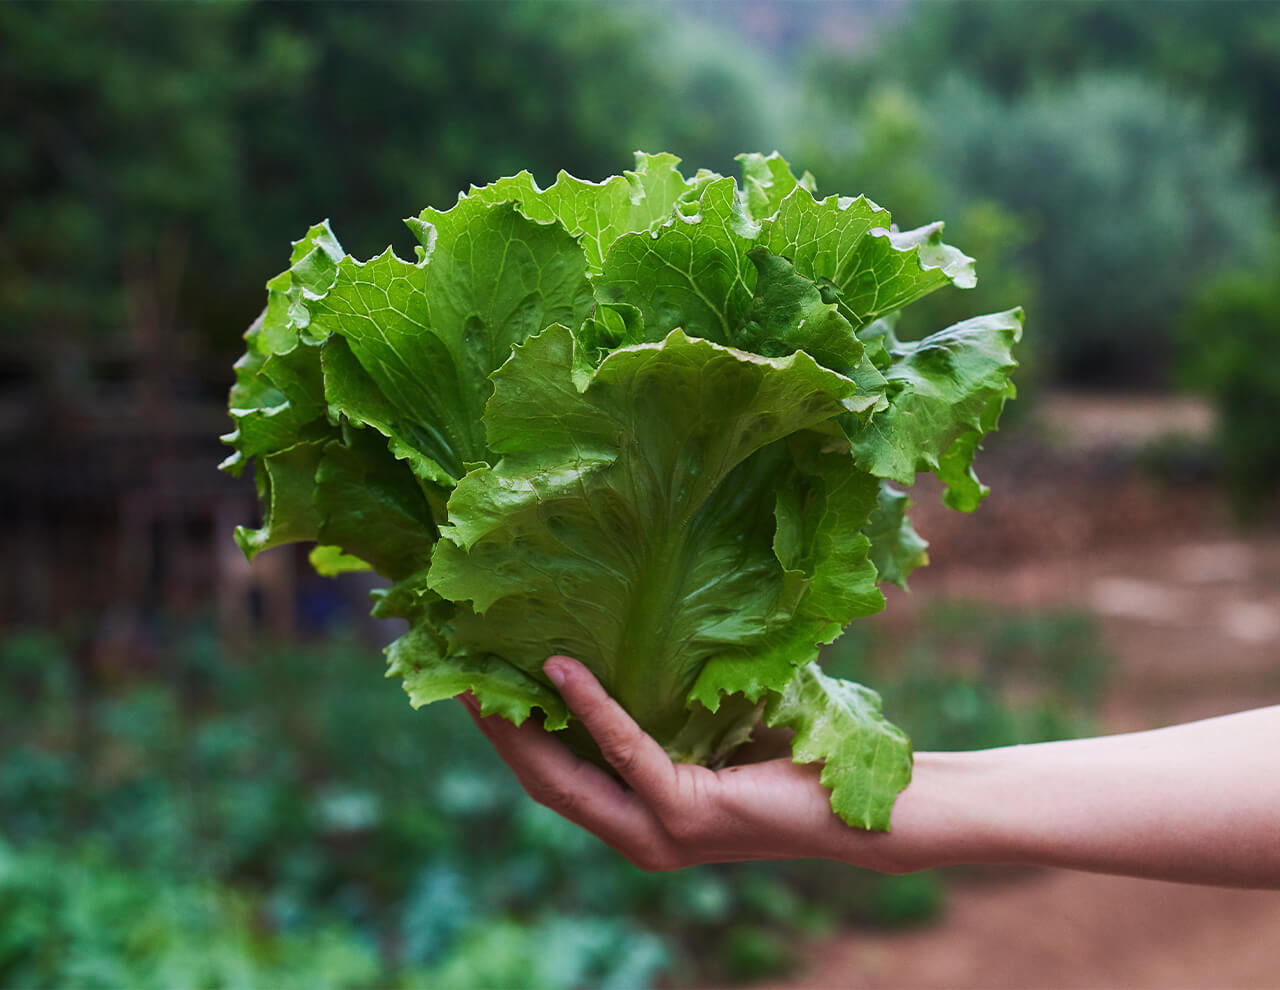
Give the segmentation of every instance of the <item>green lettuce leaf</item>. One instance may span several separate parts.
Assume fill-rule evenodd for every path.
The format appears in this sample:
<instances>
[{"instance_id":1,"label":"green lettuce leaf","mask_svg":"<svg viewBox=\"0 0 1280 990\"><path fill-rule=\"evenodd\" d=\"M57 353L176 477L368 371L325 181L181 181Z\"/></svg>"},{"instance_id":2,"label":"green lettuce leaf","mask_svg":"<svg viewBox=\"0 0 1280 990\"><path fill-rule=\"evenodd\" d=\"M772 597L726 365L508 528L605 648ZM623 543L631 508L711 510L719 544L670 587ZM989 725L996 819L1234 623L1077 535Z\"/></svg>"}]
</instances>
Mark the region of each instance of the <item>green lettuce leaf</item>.
<instances>
[{"instance_id":1,"label":"green lettuce leaf","mask_svg":"<svg viewBox=\"0 0 1280 990\"><path fill-rule=\"evenodd\" d=\"M404 464L388 454L385 441L370 430L346 429L344 439L298 444L264 458L257 474L260 495L265 506L264 523L259 529L237 528L236 542L250 559L263 550L286 543L312 541L340 549L344 554L364 562L381 574L396 581L426 566L437 533L430 506L419 482Z\"/></svg>"},{"instance_id":2,"label":"green lettuce leaf","mask_svg":"<svg viewBox=\"0 0 1280 990\"><path fill-rule=\"evenodd\" d=\"M756 153L741 154L735 158L741 165L743 176L743 188L749 214L758 219L764 219L775 214L783 200L798 186L813 194L816 190L816 180L806 171L799 179L793 174L787 161L776 151L767 156Z\"/></svg>"},{"instance_id":3,"label":"green lettuce leaf","mask_svg":"<svg viewBox=\"0 0 1280 990\"><path fill-rule=\"evenodd\" d=\"M953 508L973 510L986 492L970 468L980 437L994 428L1006 399L1014 393L1009 377L1016 364L1011 348L1020 339L1023 317L1020 309L970 319L915 342L898 342L889 327L881 325L879 338L890 361L883 373L888 382L888 407L867 421L848 426L855 459L869 473L907 485L913 485L917 471L934 471L948 484L947 501Z\"/></svg>"},{"instance_id":4,"label":"green lettuce leaf","mask_svg":"<svg viewBox=\"0 0 1280 990\"><path fill-rule=\"evenodd\" d=\"M526 217L540 223L557 223L572 235L580 237L590 274L602 271L605 251L623 233L648 231L669 219L676 204L694 193L697 187L678 172L679 158L667 153L652 155L636 152L636 169L597 183L581 180L561 171L553 184L545 190L539 189L529 172L524 171L481 188L473 188L467 197L488 204L515 202Z\"/></svg>"},{"instance_id":5,"label":"green lettuce leaf","mask_svg":"<svg viewBox=\"0 0 1280 990\"><path fill-rule=\"evenodd\" d=\"M897 794L910 783L912 768L911 746L906 735L882 716L880 698L874 691L859 684L826 676L815 663L802 669L783 694L773 696L765 709L765 721L771 727L792 729L796 734L792 744L794 763L822 762L821 784L832 791L832 807L845 822L866 829L889 830L891 811Z\"/></svg>"},{"instance_id":6,"label":"green lettuce leaf","mask_svg":"<svg viewBox=\"0 0 1280 990\"><path fill-rule=\"evenodd\" d=\"M428 210L409 224L423 245L423 258L413 264L399 259L390 249L365 264L346 256L339 264L334 284L323 297L309 304L314 330L342 337L368 378L355 388L344 379L329 389L329 400L353 417L399 431L398 439L418 456L418 469L429 478L460 478L467 464L487 458L482 414L492 388L487 376L507 359L512 346L554 322L579 323L589 312L591 297L582 250L563 227L533 223L508 204L490 205L466 197L448 212ZM393 423L385 409L370 412L370 383L395 410Z\"/></svg>"},{"instance_id":7,"label":"green lettuce leaf","mask_svg":"<svg viewBox=\"0 0 1280 990\"><path fill-rule=\"evenodd\" d=\"M875 613L884 607L884 597L875 586L876 570L869 558L869 541L862 531L876 505L877 480L855 467L843 445L816 433L790 438L788 446L796 467L788 485L779 489L775 506L773 552L784 570L785 578L797 592L788 623L772 628L749 648L728 649L709 659L689 696L711 711L717 711L723 694L739 694L754 702L766 692L782 692L794 676L797 668L817 659L820 646L833 642L852 619Z\"/></svg>"},{"instance_id":8,"label":"green lettuce leaf","mask_svg":"<svg viewBox=\"0 0 1280 990\"><path fill-rule=\"evenodd\" d=\"M318 544L308 553L308 560L319 575L326 577L335 577L344 573L368 571L373 569L368 562L344 552L340 547L330 545Z\"/></svg>"},{"instance_id":9,"label":"green lettuce leaf","mask_svg":"<svg viewBox=\"0 0 1280 990\"><path fill-rule=\"evenodd\" d=\"M977 283L972 259L941 241L942 223L900 233L892 228L890 214L863 196L855 198L831 196L819 201L804 187L797 187L781 202L775 215L763 222L760 237L761 247L790 260L799 274L827 285L847 320L859 329L948 284L968 289Z\"/></svg>"},{"instance_id":10,"label":"green lettuce leaf","mask_svg":"<svg viewBox=\"0 0 1280 990\"><path fill-rule=\"evenodd\" d=\"M891 583L906 590L908 576L915 568L928 563L927 543L915 530L906 514L910 499L887 482L881 482L877 507L862 531L870 543L869 556L878 573L878 580Z\"/></svg>"},{"instance_id":11,"label":"green lettuce leaf","mask_svg":"<svg viewBox=\"0 0 1280 990\"><path fill-rule=\"evenodd\" d=\"M449 519L433 559L427 584L444 598L470 603L475 616L460 614L453 646L471 656L497 654L541 681L541 662L554 651L583 659L644 728L664 743L677 735L688 719L687 698L708 662L732 655L705 697L752 688L752 659L768 668L776 651L770 637L803 622L795 647L811 657L819 640L833 638L851 617L881 606L860 530L875 504L875 482L841 456L825 478L783 441L836 415L855 385L799 352L785 358L763 358L672 332L663 342L618 349L603 361L580 392L574 381L574 340L568 328L553 327L519 347L498 375L486 418L498 464L477 468L460 481L449 502ZM785 561L774 544L779 504L824 508L822 481L867 488L866 497L811 513L783 538ZM785 659L787 677L800 656Z\"/></svg>"},{"instance_id":12,"label":"green lettuce leaf","mask_svg":"<svg viewBox=\"0 0 1280 990\"><path fill-rule=\"evenodd\" d=\"M603 302L633 306L638 312L647 341L659 341L678 326L688 335L732 346L751 304L757 271L747 256L759 228L744 211L733 178L719 178L705 185L696 199L687 200L657 231L624 234L613 242L606 254L602 272L594 280L596 294Z\"/></svg>"},{"instance_id":13,"label":"green lettuce leaf","mask_svg":"<svg viewBox=\"0 0 1280 990\"><path fill-rule=\"evenodd\" d=\"M229 412L236 428L221 439L236 449L220 466L238 476L251 458L281 451L303 440L321 440L334 433L326 418L318 347L300 332L309 318L304 299L326 292L337 263L344 253L326 222L312 227L303 238L294 242L290 268L267 283L268 305L245 333L246 353L235 365L236 379L229 396Z\"/></svg>"},{"instance_id":14,"label":"green lettuce leaf","mask_svg":"<svg viewBox=\"0 0 1280 990\"><path fill-rule=\"evenodd\" d=\"M442 618L453 610L438 606L434 616L415 623L408 633L394 641L388 649L387 677L400 676L414 708L471 691L479 701L483 715L500 715L518 725L524 722L536 707L545 712L544 725L549 730L564 729L568 723L568 712L558 695L546 685L497 656L461 657L451 654L446 634L449 625Z\"/></svg>"}]
</instances>

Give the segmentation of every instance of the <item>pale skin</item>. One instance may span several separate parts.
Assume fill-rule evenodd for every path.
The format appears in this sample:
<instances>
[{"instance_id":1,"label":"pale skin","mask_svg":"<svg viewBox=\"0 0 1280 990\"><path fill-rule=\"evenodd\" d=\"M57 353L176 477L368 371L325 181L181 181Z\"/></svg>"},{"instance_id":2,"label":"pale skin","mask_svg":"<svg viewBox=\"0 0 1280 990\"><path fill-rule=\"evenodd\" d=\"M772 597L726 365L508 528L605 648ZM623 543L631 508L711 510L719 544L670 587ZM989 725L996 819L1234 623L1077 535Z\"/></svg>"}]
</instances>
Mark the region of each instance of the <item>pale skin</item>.
<instances>
[{"instance_id":1,"label":"pale skin","mask_svg":"<svg viewBox=\"0 0 1280 990\"><path fill-rule=\"evenodd\" d=\"M847 826L833 814L815 766L793 764L787 756L715 770L673 762L605 692L585 666L567 657L551 657L543 668L621 779L577 758L551 734L530 723L517 727L497 716L481 717L474 698L462 697L476 723L533 798L585 828L643 869L660 871L713 862L819 857L897 874L945 865L992 863L1050 866L1184 882L1280 889L1280 705L1144 732L968 752L916 754L913 781L897 799L890 833L873 833Z\"/></svg>"}]
</instances>

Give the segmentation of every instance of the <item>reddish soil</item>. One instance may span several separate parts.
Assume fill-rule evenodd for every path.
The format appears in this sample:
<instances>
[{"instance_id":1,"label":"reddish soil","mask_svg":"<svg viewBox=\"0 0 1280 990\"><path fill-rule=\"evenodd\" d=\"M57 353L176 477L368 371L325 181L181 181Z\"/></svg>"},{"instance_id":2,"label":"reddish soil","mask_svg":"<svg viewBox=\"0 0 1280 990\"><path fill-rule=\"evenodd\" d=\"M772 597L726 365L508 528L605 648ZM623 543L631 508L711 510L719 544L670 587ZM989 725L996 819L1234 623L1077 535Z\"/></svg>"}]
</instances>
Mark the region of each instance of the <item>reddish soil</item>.
<instances>
[{"instance_id":1,"label":"reddish soil","mask_svg":"<svg viewBox=\"0 0 1280 990\"><path fill-rule=\"evenodd\" d=\"M901 933L849 932L811 947L806 954L818 961L802 978L785 986L799 988L1096 988L1274 988L1280 985L1280 894L1178 885L1059 871L1047 871L980 886L963 886L953 891L944 921L931 928Z\"/></svg>"},{"instance_id":2,"label":"reddish soil","mask_svg":"<svg viewBox=\"0 0 1280 990\"><path fill-rule=\"evenodd\" d=\"M1117 664L1102 719L1108 731L1135 730L1280 702L1280 532L1241 533L1230 527L1220 495L1207 482L1150 479L1133 467L1132 445L1155 436L1162 422L1176 423L1180 433L1206 430L1208 417L1179 403L1162 416L1160 404L1069 400L1046 404L1057 420L1036 436L1001 436L978 464L994 493L976 515L965 518L938 508L932 491L919 491L915 525L930 539L934 565L918 575L911 595L893 595L883 621L908 625L922 604L937 596L979 599L1014 607L1083 606L1096 612ZM900 987L1280 988L1280 893L1217 889L1059 871L995 871L953 885L946 914L933 926L901 933L851 929L807 947L804 956L816 962L786 986L864 988Z\"/></svg>"}]
</instances>

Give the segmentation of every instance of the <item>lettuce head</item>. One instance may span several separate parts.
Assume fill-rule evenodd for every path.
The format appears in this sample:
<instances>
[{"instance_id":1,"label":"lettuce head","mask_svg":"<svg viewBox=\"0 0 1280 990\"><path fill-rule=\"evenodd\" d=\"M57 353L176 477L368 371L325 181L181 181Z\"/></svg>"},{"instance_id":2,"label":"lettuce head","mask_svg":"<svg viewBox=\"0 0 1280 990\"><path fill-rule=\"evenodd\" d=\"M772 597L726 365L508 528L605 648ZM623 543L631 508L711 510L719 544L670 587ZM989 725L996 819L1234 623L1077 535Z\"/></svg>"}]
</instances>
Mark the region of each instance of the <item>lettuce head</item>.
<instances>
[{"instance_id":1,"label":"lettuce head","mask_svg":"<svg viewBox=\"0 0 1280 990\"><path fill-rule=\"evenodd\" d=\"M247 556L286 542L313 541L312 562L322 574L370 568L386 579L373 613L408 620L408 631L388 647L389 673L400 677L414 706L473 691L484 711L519 723L533 716L590 755L591 745L540 668L547 655L566 654L586 662L610 692L674 759L718 766L762 723L794 729L794 759L821 763L834 810L853 826L886 830L895 796L911 779L910 741L884 717L873 690L823 674L817 656L853 620L883 608L882 582L902 583L927 558L901 491L920 471L937 474L953 509L973 510L986 493L970 465L1009 396L1021 311L980 316L910 342L893 330L901 309L939 287L974 285L973 260L941 241L942 224L899 232L885 210L863 197L817 196L811 175L797 178L781 156L741 155L742 182L704 170L686 178L675 156L638 154L635 169L594 184L563 173L543 190L526 171L460 195L456 204L406 221L419 243L412 261L388 251L364 262L347 255L325 222L294 243L289 268L267 283L267 307L249 329L230 398L232 475L254 460L264 522L235 534Z\"/></svg>"}]
</instances>

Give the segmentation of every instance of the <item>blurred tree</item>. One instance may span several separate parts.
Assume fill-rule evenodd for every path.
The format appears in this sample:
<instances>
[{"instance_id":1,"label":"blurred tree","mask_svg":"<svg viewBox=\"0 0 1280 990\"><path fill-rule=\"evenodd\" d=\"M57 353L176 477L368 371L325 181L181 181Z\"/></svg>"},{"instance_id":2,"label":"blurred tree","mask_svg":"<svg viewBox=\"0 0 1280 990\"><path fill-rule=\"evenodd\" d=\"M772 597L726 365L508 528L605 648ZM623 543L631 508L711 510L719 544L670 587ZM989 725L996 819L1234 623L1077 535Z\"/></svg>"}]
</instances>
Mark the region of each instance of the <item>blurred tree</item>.
<instances>
[{"instance_id":1,"label":"blurred tree","mask_svg":"<svg viewBox=\"0 0 1280 990\"><path fill-rule=\"evenodd\" d=\"M135 355L166 349L176 326L196 329L228 351L261 300L261 284L286 258L288 240L327 214L353 253L372 254L394 238L409 245L394 219L449 202L464 186L527 167L546 183L561 166L591 179L627 168L635 148L672 150L698 165L728 167L735 152L764 147L785 115L783 88L750 50L709 43L709 30L649 8L535 3L331 4L14 4L0 6L0 180L7 194L0 206L0 324L9 340L2 350L26 354L68 394L90 373L85 352L108 345Z\"/></svg>"},{"instance_id":2,"label":"blurred tree","mask_svg":"<svg viewBox=\"0 0 1280 990\"><path fill-rule=\"evenodd\" d=\"M1010 103L970 83L954 80L933 98L928 159L945 182L944 216L959 215L973 198L996 200L1031 224L1024 258L1038 281L1040 309L1035 315L1059 377L1078 382L1164 383L1171 368L1172 325L1198 284L1226 267L1255 260L1265 247L1272 216L1265 183L1247 166L1242 132L1160 87L1133 77L1089 75L1066 87L1042 90Z\"/></svg>"},{"instance_id":3,"label":"blurred tree","mask_svg":"<svg viewBox=\"0 0 1280 990\"><path fill-rule=\"evenodd\" d=\"M1136 78L1094 74L1017 98L1005 99L957 75L924 94L913 94L895 82L875 83L864 91L828 89L826 116L837 122L821 141L802 147L820 182L834 175L839 188L860 189L891 207L896 222L907 227L946 217L947 239L978 259L979 286L974 292L936 292L913 314L909 334L923 333L974 312L1026 305L1032 329L1023 356L1031 360L1031 374L1019 374L1021 385L1044 379L1148 385L1165 382L1172 362L1171 326L1198 285L1218 271L1259 256L1273 221L1266 183L1246 162L1242 130L1160 87Z\"/></svg>"},{"instance_id":4,"label":"blurred tree","mask_svg":"<svg viewBox=\"0 0 1280 990\"><path fill-rule=\"evenodd\" d=\"M1274 111L1280 103L1280 4L1230 0L1200 0L1154 5L1144 0L1047 0L1035 3L1012 0L972 3L949 1L914 4L895 30L882 38L868 59L843 71L865 79L904 78L918 88L931 87L941 66L974 79L1006 98L1024 94L1044 84L1066 81L1086 71L1105 70L1137 74L1248 121L1258 161L1280 188L1280 117ZM839 72L840 57L827 65Z\"/></svg>"},{"instance_id":5,"label":"blurred tree","mask_svg":"<svg viewBox=\"0 0 1280 990\"><path fill-rule=\"evenodd\" d=\"M1194 301L1183 323L1180 341L1180 374L1186 387L1211 395L1219 412L1218 443L1236 511L1243 520L1254 520L1274 505L1280 482L1280 444L1277 440L1277 425L1280 421L1280 250L1269 265L1230 273L1205 286Z\"/></svg>"},{"instance_id":6,"label":"blurred tree","mask_svg":"<svg viewBox=\"0 0 1280 990\"><path fill-rule=\"evenodd\" d=\"M274 30L249 25L244 7L228 5L127 5L66 3L53 5L7 4L0 8L0 116L0 182L6 190L0 217L6 235L0 251L0 314L9 350L21 351L52 378L56 392L72 391L86 373L82 345L130 326L139 352L158 348L158 330L191 302L181 296L184 283L214 299L222 289L214 261L222 255L257 260L241 229L255 194L243 165L243 139L237 120L243 106L291 92L307 77L312 60L306 47Z\"/></svg>"}]
</instances>

